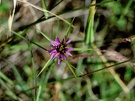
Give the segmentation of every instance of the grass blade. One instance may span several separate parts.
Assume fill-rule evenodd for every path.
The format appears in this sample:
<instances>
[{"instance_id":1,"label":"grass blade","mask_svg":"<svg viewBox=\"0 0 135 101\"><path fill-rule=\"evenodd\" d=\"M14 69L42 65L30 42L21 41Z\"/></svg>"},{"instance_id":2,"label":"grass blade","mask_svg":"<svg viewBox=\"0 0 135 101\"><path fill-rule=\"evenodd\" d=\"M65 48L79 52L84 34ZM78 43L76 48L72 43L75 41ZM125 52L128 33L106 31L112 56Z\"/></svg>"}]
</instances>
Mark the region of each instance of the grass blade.
<instances>
[{"instance_id":1,"label":"grass blade","mask_svg":"<svg viewBox=\"0 0 135 101\"><path fill-rule=\"evenodd\" d=\"M77 77L77 76L74 71L71 64L69 62L65 61L68 66L73 74L76 79Z\"/></svg>"},{"instance_id":2,"label":"grass blade","mask_svg":"<svg viewBox=\"0 0 135 101\"><path fill-rule=\"evenodd\" d=\"M13 81L11 80L5 75L0 71L0 78L4 79L5 81L12 85L14 85Z\"/></svg>"},{"instance_id":3,"label":"grass blade","mask_svg":"<svg viewBox=\"0 0 135 101\"><path fill-rule=\"evenodd\" d=\"M49 59L42 69L37 76L38 77L47 67L51 62L51 60Z\"/></svg>"},{"instance_id":4,"label":"grass blade","mask_svg":"<svg viewBox=\"0 0 135 101\"><path fill-rule=\"evenodd\" d=\"M88 22L88 26L86 34L86 44L89 44L94 42L94 28L93 30L94 20L95 10L95 6L93 6L89 8L89 15ZM93 4L96 4L96 1L95 0L91 3Z\"/></svg>"},{"instance_id":5,"label":"grass blade","mask_svg":"<svg viewBox=\"0 0 135 101\"><path fill-rule=\"evenodd\" d=\"M38 90L37 97L36 101L39 101L40 93L41 95L42 86L40 85Z\"/></svg>"},{"instance_id":6,"label":"grass blade","mask_svg":"<svg viewBox=\"0 0 135 101\"><path fill-rule=\"evenodd\" d=\"M42 0L42 5L45 10L47 10L47 8L45 0ZM45 18L47 19L48 17L48 13L44 11Z\"/></svg>"},{"instance_id":7,"label":"grass blade","mask_svg":"<svg viewBox=\"0 0 135 101\"><path fill-rule=\"evenodd\" d=\"M49 41L50 41L50 38L43 33L43 32L38 29L37 29L40 33L41 34Z\"/></svg>"},{"instance_id":8,"label":"grass blade","mask_svg":"<svg viewBox=\"0 0 135 101\"><path fill-rule=\"evenodd\" d=\"M71 21L71 23L68 28L66 32L66 35L64 35L68 37L68 35L71 29L73 22L75 18Z\"/></svg>"},{"instance_id":9,"label":"grass blade","mask_svg":"<svg viewBox=\"0 0 135 101\"><path fill-rule=\"evenodd\" d=\"M85 48L74 48L73 52L74 51L84 51L84 50L86 51L90 50L94 50L93 49Z\"/></svg>"},{"instance_id":10,"label":"grass blade","mask_svg":"<svg viewBox=\"0 0 135 101\"><path fill-rule=\"evenodd\" d=\"M6 90L6 94L12 98L16 100L18 99L16 95L15 95L13 91L12 93L12 91L2 79L0 79L0 83Z\"/></svg>"}]
</instances>

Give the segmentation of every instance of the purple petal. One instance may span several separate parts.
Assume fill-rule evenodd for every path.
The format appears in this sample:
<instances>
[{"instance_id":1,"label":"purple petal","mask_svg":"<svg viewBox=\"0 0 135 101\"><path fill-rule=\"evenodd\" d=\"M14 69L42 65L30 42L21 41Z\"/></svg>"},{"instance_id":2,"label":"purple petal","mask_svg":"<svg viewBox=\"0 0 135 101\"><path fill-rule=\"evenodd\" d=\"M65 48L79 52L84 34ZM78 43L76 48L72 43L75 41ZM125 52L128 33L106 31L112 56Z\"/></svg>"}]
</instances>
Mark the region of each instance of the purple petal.
<instances>
[{"instance_id":1,"label":"purple petal","mask_svg":"<svg viewBox=\"0 0 135 101\"><path fill-rule=\"evenodd\" d=\"M50 58L50 60L54 59L54 55L57 53L53 53Z\"/></svg>"},{"instance_id":2,"label":"purple petal","mask_svg":"<svg viewBox=\"0 0 135 101\"><path fill-rule=\"evenodd\" d=\"M49 41L53 44L52 45L58 46L60 43L56 41L51 40Z\"/></svg>"},{"instance_id":3,"label":"purple petal","mask_svg":"<svg viewBox=\"0 0 135 101\"><path fill-rule=\"evenodd\" d=\"M51 60L58 56L60 54L58 53L52 53L51 58L50 56L50 60Z\"/></svg>"},{"instance_id":4,"label":"purple petal","mask_svg":"<svg viewBox=\"0 0 135 101\"><path fill-rule=\"evenodd\" d=\"M58 64L60 64L61 60L59 56L58 59Z\"/></svg>"},{"instance_id":5,"label":"purple petal","mask_svg":"<svg viewBox=\"0 0 135 101\"><path fill-rule=\"evenodd\" d=\"M46 51L50 52L48 53L50 53L55 49L51 49Z\"/></svg>"},{"instance_id":6,"label":"purple petal","mask_svg":"<svg viewBox=\"0 0 135 101\"><path fill-rule=\"evenodd\" d=\"M75 49L73 48L66 48L67 51L73 51Z\"/></svg>"},{"instance_id":7,"label":"purple petal","mask_svg":"<svg viewBox=\"0 0 135 101\"><path fill-rule=\"evenodd\" d=\"M66 50L66 54L70 56L72 56L72 54L67 51Z\"/></svg>"},{"instance_id":8,"label":"purple petal","mask_svg":"<svg viewBox=\"0 0 135 101\"><path fill-rule=\"evenodd\" d=\"M50 52L50 54L55 53L58 51L54 50Z\"/></svg>"},{"instance_id":9,"label":"purple petal","mask_svg":"<svg viewBox=\"0 0 135 101\"><path fill-rule=\"evenodd\" d=\"M55 58L61 53L56 53L53 58Z\"/></svg>"},{"instance_id":10,"label":"purple petal","mask_svg":"<svg viewBox=\"0 0 135 101\"><path fill-rule=\"evenodd\" d=\"M66 60L67 59L65 55L62 54L60 55L62 59Z\"/></svg>"},{"instance_id":11,"label":"purple petal","mask_svg":"<svg viewBox=\"0 0 135 101\"><path fill-rule=\"evenodd\" d=\"M56 52L56 49L48 49L50 50L46 50L51 54L53 53Z\"/></svg>"},{"instance_id":12,"label":"purple petal","mask_svg":"<svg viewBox=\"0 0 135 101\"><path fill-rule=\"evenodd\" d=\"M51 40L50 39L51 44L55 45L55 41Z\"/></svg>"},{"instance_id":13,"label":"purple petal","mask_svg":"<svg viewBox=\"0 0 135 101\"><path fill-rule=\"evenodd\" d=\"M67 46L72 40L69 39L66 43Z\"/></svg>"},{"instance_id":14,"label":"purple petal","mask_svg":"<svg viewBox=\"0 0 135 101\"><path fill-rule=\"evenodd\" d=\"M56 42L61 43L59 39L60 38L56 38Z\"/></svg>"},{"instance_id":15,"label":"purple petal","mask_svg":"<svg viewBox=\"0 0 135 101\"><path fill-rule=\"evenodd\" d=\"M53 49L56 49L56 46L51 45L52 50Z\"/></svg>"}]
</instances>

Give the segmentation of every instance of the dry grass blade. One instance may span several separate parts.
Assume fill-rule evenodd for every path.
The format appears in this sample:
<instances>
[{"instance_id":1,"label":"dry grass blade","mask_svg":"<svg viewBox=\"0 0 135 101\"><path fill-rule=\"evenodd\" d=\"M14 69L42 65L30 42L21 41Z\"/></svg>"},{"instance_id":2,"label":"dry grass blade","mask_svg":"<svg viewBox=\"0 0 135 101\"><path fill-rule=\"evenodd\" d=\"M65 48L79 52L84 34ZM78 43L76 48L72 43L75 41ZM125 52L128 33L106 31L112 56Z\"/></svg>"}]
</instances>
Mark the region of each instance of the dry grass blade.
<instances>
[{"instance_id":1,"label":"dry grass blade","mask_svg":"<svg viewBox=\"0 0 135 101\"><path fill-rule=\"evenodd\" d=\"M135 87L135 78L133 78L127 86L130 91ZM124 92L122 91L116 99L121 95L122 96L124 96Z\"/></svg>"},{"instance_id":2,"label":"dry grass blade","mask_svg":"<svg viewBox=\"0 0 135 101\"><path fill-rule=\"evenodd\" d=\"M129 89L128 88L124 83L119 77L114 70L113 67L112 68L108 68L109 71L118 83L121 87L125 93L125 94L129 94ZM93 43L92 45L93 49L94 49L103 62L107 68L108 67L112 65L108 63L106 59L103 55Z\"/></svg>"},{"instance_id":3,"label":"dry grass blade","mask_svg":"<svg viewBox=\"0 0 135 101\"><path fill-rule=\"evenodd\" d=\"M8 24L10 33L12 29L12 26L14 15L16 7L16 0L13 0L13 4L14 8L13 9L12 15L9 16Z\"/></svg>"},{"instance_id":4,"label":"dry grass blade","mask_svg":"<svg viewBox=\"0 0 135 101\"><path fill-rule=\"evenodd\" d=\"M13 17L14 16L10 15L8 21L9 31L11 31L12 25Z\"/></svg>"},{"instance_id":5,"label":"dry grass blade","mask_svg":"<svg viewBox=\"0 0 135 101\"><path fill-rule=\"evenodd\" d=\"M74 29L75 27L76 26L69 24L71 23L61 17L51 12L40 7L34 5L26 1L22 0L16 0L24 3L25 3L41 11L49 13L54 16L60 19L69 25L71 25Z\"/></svg>"},{"instance_id":6,"label":"dry grass blade","mask_svg":"<svg viewBox=\"0 0 135 101\"><path fill-rule=\"evenodd\" d=\"M112 60L118 63L118 62L122 62L127 60L129 59L118 52L113 50L109 51L106 51L106 53L104 55L107 59ZM135 66L135 62L132 62L131 61L121 64L124 66L128 65Z\"/></svg>"}]
</instances>

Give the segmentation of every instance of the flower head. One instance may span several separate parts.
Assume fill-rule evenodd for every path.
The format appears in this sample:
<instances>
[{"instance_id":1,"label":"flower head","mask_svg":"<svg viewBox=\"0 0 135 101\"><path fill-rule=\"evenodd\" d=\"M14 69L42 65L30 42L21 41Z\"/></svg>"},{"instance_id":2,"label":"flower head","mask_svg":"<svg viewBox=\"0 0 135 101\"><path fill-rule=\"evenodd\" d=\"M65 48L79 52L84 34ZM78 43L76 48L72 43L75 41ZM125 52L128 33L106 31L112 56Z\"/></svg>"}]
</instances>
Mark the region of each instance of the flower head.
<instances>
[{"instance_id":1,"label":"flower head","mask_svg":"<svg viewBox=\"0 0 135 101\"><path fill-rule=\"evenodd\" d=\"M67 48L67 45L73 40L68 39L68 41L66 37L64 37L64 39L60 42L59 38L56 38L55 41L51 40L50 41L52 45L51 44L51 49L47 51L51 54L50 60L51 59L52 60L53 59L57 57L58 57L58 63L59 65L62 59L66 60L67 59L66 55L71 56L73 55L68 51L71 51L75 49L71 48Z\"/></svg>"}]
</instances>

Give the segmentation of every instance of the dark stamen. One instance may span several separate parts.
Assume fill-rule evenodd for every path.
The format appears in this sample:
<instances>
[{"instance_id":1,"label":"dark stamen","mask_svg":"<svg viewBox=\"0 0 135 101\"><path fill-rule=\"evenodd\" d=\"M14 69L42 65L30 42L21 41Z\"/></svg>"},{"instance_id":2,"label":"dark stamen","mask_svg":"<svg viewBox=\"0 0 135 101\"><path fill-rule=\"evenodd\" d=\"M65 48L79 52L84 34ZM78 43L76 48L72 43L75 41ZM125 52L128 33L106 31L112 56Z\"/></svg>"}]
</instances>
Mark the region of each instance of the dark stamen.
<instances>
[{"instance_id":1,"label":"dark stamen","mask_svg":"<svg viewBox=\"0 0 135 101\"><path fill-rule=\"evenodd\" d=\"M61 45L57 46L57 52L63 53L64 55L65 51L65 47L62 43Z\"/></svg>"}]
</instances>

